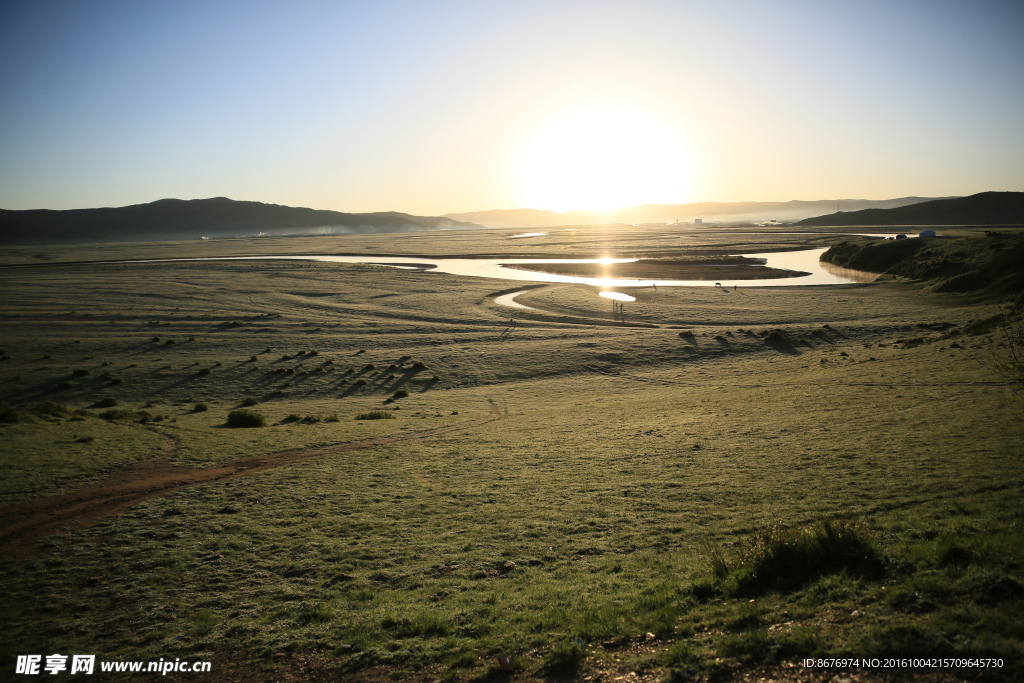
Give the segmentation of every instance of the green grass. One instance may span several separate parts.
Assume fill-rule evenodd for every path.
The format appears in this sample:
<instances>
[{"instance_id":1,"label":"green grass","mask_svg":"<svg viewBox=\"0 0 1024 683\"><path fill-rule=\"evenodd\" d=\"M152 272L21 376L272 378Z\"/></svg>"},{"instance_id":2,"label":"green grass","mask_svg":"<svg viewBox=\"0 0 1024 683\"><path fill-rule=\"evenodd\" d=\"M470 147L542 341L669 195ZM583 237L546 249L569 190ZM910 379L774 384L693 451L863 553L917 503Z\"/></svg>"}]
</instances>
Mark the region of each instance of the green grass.
<instances>
[{"instance_id":1,"label":"green grass","mask_svg":"<svg viewBox=\"0 0 1024 683\"><path fill-rule=\"evenodd\" d=\"M508 313L486 303L495 283L366 267L235 263L146 268L124 265L66 271L52 269L28 284L9 276L0 398L0 495L8 504L70 493L157 457L191 468L309 447L320 455L152 498L89 529L43 537L38 556L3 566L8 652L108 652L124 658L160 655L231 663L232 652L251 668L234 677L304 677L296 661L329 675L460 680L498 678L497 657L509 655L523 678L639 675L658 680L721 680L754 672L771 678L802 657L923 653L1003 657L1005 681L1021 672L1024 602L1020 407L985 362L999 329L951 335L993 315L986 305L890 286L728 292L697 290L639 291L632 315L652 328L591 327L537 316L506 341L496 338ZM555 285L532 290L520 300L580 316L607 312L592 288ZM217 407L243 404L258 405L263 429L228 429ZM794 348L775 346L741 327L810 340ZM374 421L365 412L401 391L401 410ZM199 340L170 346L149 343L156 318L163 338ZM413 373L413 357L444 379L434 383ZM53 393L75 368L89 368L73 388ZM378 447L323 453L331 448L394 439ZM106 370L126 381L113 390L97 375ZM107 391L120 403L88 409ZM123 420L98 419L107 408L125 411ZM37 409L56 395L65 407ZM222 243L184 249L242 248ZM924 339L910 349L893 341Z\"/></svg>"}]
</instances>

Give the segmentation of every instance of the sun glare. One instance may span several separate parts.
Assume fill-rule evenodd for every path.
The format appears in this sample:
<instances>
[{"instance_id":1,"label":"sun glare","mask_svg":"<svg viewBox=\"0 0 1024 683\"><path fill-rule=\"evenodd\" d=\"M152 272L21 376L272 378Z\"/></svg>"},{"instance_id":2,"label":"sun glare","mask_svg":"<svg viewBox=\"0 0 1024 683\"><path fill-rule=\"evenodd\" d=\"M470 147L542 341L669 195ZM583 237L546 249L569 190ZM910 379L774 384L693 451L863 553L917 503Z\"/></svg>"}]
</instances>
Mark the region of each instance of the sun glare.
<instances>
[{"instance_id":1,"label":"sun glare","mask_svg":"<svg viewBox=\"0 0 1024 683\"><path fill-rule=\"evenodd\" d=\"M544 125L527 144L521 156L519 174L523 197L530 207L562 212L577 209L607 209L645 203L679 203L687 200L690 182L690 164L687 152L677 132L671 125L646 111L621 104L595 104L567 111Z\"/></svg>"}]
</instances>

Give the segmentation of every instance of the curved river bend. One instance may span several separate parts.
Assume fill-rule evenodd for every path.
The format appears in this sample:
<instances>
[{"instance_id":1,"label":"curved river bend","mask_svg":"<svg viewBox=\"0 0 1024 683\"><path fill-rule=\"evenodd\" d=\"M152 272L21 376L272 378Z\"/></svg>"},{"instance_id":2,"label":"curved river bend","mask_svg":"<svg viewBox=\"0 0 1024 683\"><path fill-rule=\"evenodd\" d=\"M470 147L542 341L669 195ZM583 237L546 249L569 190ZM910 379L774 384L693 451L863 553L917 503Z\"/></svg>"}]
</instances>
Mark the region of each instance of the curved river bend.
<instances>
[{"instance_id":1,"label":"curved river bend","mask_svg":"<svg viewBox=\"0 0 1024 683\"><path fill-rule=\"evenodd\" d=\"M718 280L654 280L593 278L555 274L510 267L562 263L627 263L638 259L504 259L431 258L370 256L292 255L238 257L212 257L181 259L159 259L132 261L141 262L256 260L302 260L324 262L382 265L411 269L427 270L465 276L527 282L574 283L605 287L693 286L754 287L828 285L872 282L877 274L839 268L818 260L827 247L808 250L746 254L741 256L763 260L766 267L810 273L804 276L764 279Z\"/></svg>"}]
</instances>

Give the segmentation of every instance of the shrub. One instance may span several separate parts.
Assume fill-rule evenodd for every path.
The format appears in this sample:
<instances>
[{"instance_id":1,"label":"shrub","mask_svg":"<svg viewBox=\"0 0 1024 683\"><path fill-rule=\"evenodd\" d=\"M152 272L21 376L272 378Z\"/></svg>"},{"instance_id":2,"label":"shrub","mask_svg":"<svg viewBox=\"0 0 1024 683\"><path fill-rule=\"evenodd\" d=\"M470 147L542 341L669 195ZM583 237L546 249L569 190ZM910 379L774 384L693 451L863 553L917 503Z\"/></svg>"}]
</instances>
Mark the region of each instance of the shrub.
<instances>
[{"instance_id":1,"label":"shrub","mask_svg":"<svg viewBox=\"0 0 1024 683\"><path fill-rule=\"evenodd\" d=\"M135 412L127 409L110 409L99 414L99 418L110 421L135 419L137 416Z\"/></svg>"},{"instance_id":2,"label":"shrub","mask_svg":"<svg viewBox=\"0 0 1024 683\"><path fill-rule=\"evenodd\" d=\"M203 412L208 411L208 404L201 402L195 404L192 412Z\"/></svg>"},{"instance_id":3,"label":"shrub","mask_svg":"<svg viewBox=\"0 0 1024 683\"><path fill-rule=\"evenodd\" d=\"M386 411L371 411L371 412L359 414L354 418L357 420L364 420L387 419L396 419L393 413Z\"/></svg>"},{"instance_id":4,"label":"shrub","mask_svg":"<svg viewBox=\"0 0 1024 683\"><path fill-rule=\"evenodd\" d=\"M95 407L104 408L117 406L120 403L114 398L110 397L106 397L99 400L95 403Z\"/></svg>"},{"instance_id":5,"label":"shrub","mask_svg":"<svg viewBox=\"0 0 1024 683\"><path fill-rule=\"evenodd\" d=\"M585 648L579 639L568 639L556 645L544 656L543 671L549 676L561 678L570 678L575 675L586 656Z\"/></svg>"},{"instance_id":6,"label":"shrub","mask_svg":"<svg viewBox=\"0 0 1024 683\"><path fill-rule=\"evenodd\" d=\"M679 333L679 337L684 338L693 338L695 335L693 331L687 330L685 330Z\"/></svg>"},{"instance_id":7,"label":"shrub","mask_svg":"<svg viewBox=\"0 0 1024 683\"><path fill-rule=\"evenodd\" d=\"M284 422L296 422L300 420L301 416L296 413L291 413L282 420Z\"/></svg>"},{"instance_id":8,"label":"shrub","mask_svg":"<svg viewBox=\"0 0 1024 683\"><path fill-rule=\"evenodd\" d=\"M171 339L169 339L164 342L165 347L166 346L175 345L175 340Z\"/></svg>"},{"instance_id":9,"label":"shrub","mask_svg":"<svg viewBox=\"0 0 1024 683\"><path fill-rule=\"evenodd\" d=\"M392 396L396 399L403 398L407 397L409 395L407 390L401 389L395 391Z\"/></svg>"},{"instance_id":10,"label":"shrub","mask_svg":"<svg viewBox=\"0 0 1024 683\"><path fill-rule=\"evenodd\" d=\"M245 409L240 409L229 412L225 426L236 428L257 428L266 426L266 420L262 415L254 411Z\"/></svg>"},{"instance_id":11,"label":"shrub","mask_svg":"<svg viewBox=\"0 0 1024 683\"><path fill-rule=\"evenodd\" d=\"M337 413L332 413L324 418L324 422L336 423L341 421Z\"/></svg>"},{"instance_id":12,"label":"shrub","mask_svg":"<svg viewBox=\"0 0 1024 683\"><path fill-rule=\"evenodd\" d=\"M72 377L81 377L90 375L92 373L87 369L74 369L71 374Z\"/></svg>"},{"instance_id":13,"label":"shrub","mask_svg":"<svg viewBox=\"0 0 1024 683\"><path fill-rule=\"evenodd\" d=\"M374 370L376 365L372 364L366 364L363 369L363 370L368 371Z\"/></svg>"},{"instance_id":14,"label":"shrub","mask_svg":"<svg viewBox=\"0 0 1024 683\"><path fill-rule=\"evenodd\" d=\"M209 375L211 372L210 368L201 368L197 371L197 375L202 375L200 376Z\"/></svg>"},{"instance_id":15,"label":"shrub","mask_svg":"<svg viewBox=\"0 0 1024 683\"><path fill-rule=\"evenodd\" d=\"M260 402L253 397L247 396L241 401L241 405L246 407L250 407L258 404Z\"/></svg>"},{"instance_id":16,"label":"shrub","mask_svg":"<svg viewBox=\"0 0 1024 683\"><path fill-rule=\"evenodd\" d=\"M785 342L786 338L782 330L776 329L772 329L766 334L764 338L765 342L770 343L776 343Z\"/></svg>"},{"instance_id":17,"label":"shrub","mask_svg":"<svg viewBox=\"0 0 1024 683\"><path fill-rule=\"evenodd\" d=\"M76 385L71 382L66 381L58 384L56 388L59 390L68 390L74 388Z\"/></svg>"},{"instance_id":18,"label":"shrub","mask_svg":"<svg viewBox=\"0 0 1024 683\"><path fill-rule=\"evenodd\" d=\"M417 361L411 366L413 370L417 371L426 369L426 367L424 363L420 361Z\"/></svg>"},{"instance_id":19,"label":"shrub","mask_svg":"<svg viewBox=\"0 0 1024 683\"><path fill-rule=\"evenodd\" d=\"M363 386L367 384L366 380L361 378L354 382L354 385L359 386Z\"/></svg>"},{"instance_id":20,"label":"shrub","mask_svg":"<svg viewBox=\"0 0 1024 683\"><path fill-rule=\"evenodd\" d=\"M823 575L843 572L871 576L881 575L885 566L866 528L852 521L824 519L806 530L789 530L777 525L757 532L744 544L734 573L739 591L746 594L758 594L774 590L794 589Z\"/></svg>"}]
</instances>

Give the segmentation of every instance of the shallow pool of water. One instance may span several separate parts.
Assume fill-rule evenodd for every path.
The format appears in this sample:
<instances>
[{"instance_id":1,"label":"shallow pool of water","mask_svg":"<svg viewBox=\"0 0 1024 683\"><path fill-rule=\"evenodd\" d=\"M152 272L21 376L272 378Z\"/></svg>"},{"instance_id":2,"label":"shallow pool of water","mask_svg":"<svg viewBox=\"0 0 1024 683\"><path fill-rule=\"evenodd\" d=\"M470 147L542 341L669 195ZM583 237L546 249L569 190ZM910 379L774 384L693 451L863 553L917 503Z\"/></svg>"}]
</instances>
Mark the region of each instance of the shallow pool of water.
<instances>
[{"instance_id":1,"label":"shallow pool of water","mask_svg":"<svg viewBox=\"0 0 1024 683\"><path fill-rule=\"evenodd\" d=\"M635 297L618 292L610 291L601 291L599 296L609 299L626 302L631 302L636 301Z\"/></svg>"},{"instance_id":2,"label":"shallow pool of water","mask_svg":"<svg viewBox=\"0 0 1024 683\"><path fill-rule=\"evenodd\" d=\"M818 260L827 248L805 249L807 250L745 254L740 256L761 260L766 267L809 273L804 276L762 279L718 280L650 280L582 277L556 274L518 268L510 266L536 266L555 263L628 263L639 259L513 259L432 258L416 257L310 255L285 255L230 257L206 257L179 259L153 259L125 261L119 263L151 263L185 261L290 260L383 265L465 276L527 282L566 283L586 284L603 287L631 287L676 286L705 287L716 286L733 287L797 286L843 284L874 281L877 274L838 268Z\"/></svg>"}]
</instances>

